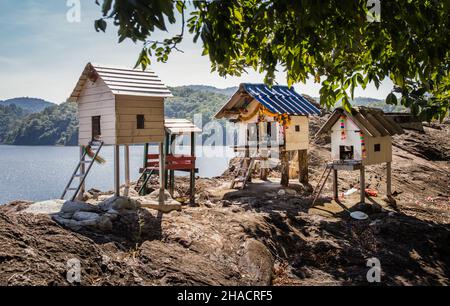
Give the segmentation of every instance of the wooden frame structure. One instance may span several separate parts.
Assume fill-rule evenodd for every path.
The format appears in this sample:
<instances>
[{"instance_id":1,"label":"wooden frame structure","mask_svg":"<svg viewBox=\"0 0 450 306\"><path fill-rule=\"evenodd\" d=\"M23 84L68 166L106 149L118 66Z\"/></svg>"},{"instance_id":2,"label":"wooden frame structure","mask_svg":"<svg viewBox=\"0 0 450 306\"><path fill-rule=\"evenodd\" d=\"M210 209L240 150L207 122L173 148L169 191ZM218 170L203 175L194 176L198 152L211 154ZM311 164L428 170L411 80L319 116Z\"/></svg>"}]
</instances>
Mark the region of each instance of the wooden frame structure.
<instances>
[{"instance_id":1,"label":"wooden frame structure","mask_svg":"<svg viewBox=\"0 0 450 306\"><path fill-rule=\"evenodd\" d=\"M195 134L203 131L187 119L165 119L165 145L164 158L161 158L161 154L149 154L149 144L146 144L144 150L144 159L143 168L140 169L141 177L138 181L137 191L141 194L145 194L147 182L152 174L160 174L160 184L163 184L165 189L169 189L170 194L173 196L174 192L175 178L175 171L189 172L190 178L190 203L195 205L195 174L199 172L196 167L195 142ZM177 154L175 146L177 137L190 136L190 155ZM164 169L160 171L161 160L164 160Z\"/></svg>"},{"instance_id":2,"label":"wooden frame structure","mask_svg":"<svg viewBox=\"0 0 450 306\"><path fill-rule=\"evenodd\" d=\"M338 198L338 171L352 171L359 170L360 174L360 202L365 204L365 167L374 164L386 163L386 194L389 199L392 193L391 187L392 173L392 136L398 134L404 133L403 129L380 109L365 107L353 107L349 113L342 108L337 108L315 136L325 133L331 133L331 156L332 162L328 163L324 172L328 170L333 172L333 196L336 201ZM322 184L316 197L317 198L326 181L326 177L322 183L319 179L318 187Z\"/></svg>"},{"instance_id":3,"label":"wooden frame structure","mask_svg":"<svg viewBox=\"0 0 450 306\"><path fill-rule=\"evenodd\" d=\"M124 146L125 174L126 196L130 186L129 145L154 143L159 145L160 163L160 169L164 169L164 100L172 95L169 90L154 72L97 64L87 63L68 101L77 103L79 122L79 143L82 153L86 146L90 146L93 141L99 141L104 145L114 146L114 186L115 196L120 196L120 146ZM80 177L79 195L83 194L85 189L84 182L86 175L84 161L80 161L80 173L75 175ZM164 176L161 175L160 200L162 204L164 189ZM85 153L81 155L85 159Z\"/></svg>"},{"instance_id":4,"label":"wooden frame structure","mask_svg":"<svg viewBox=\"0 0 450 306\"><path fill-rule=\"evenodd\" d=\"M299 181L304 184L308 184L308 155L307 151L309 147L309 123L308 116L320 114L320 110L312 103L305 98L286 86L275 85L271 87L263 84L253 84L245 83L240 85L239 89L214 117L218 119L226 119L237 124L238 136L238 143L233 146L236 152L244 152L244 159L249 159L245 166L245 171L252 171L251 167L255 160L261 162L261 179L267 179L267 158L273 150L278 150L282 171L281 184L286 187L289 183L289 152L297 151L299 158ZM243 183L243 189L247 180L252 176L247 173L240 174L240 169L232 185L238 181Z\"/></svg>"}]
</instances>

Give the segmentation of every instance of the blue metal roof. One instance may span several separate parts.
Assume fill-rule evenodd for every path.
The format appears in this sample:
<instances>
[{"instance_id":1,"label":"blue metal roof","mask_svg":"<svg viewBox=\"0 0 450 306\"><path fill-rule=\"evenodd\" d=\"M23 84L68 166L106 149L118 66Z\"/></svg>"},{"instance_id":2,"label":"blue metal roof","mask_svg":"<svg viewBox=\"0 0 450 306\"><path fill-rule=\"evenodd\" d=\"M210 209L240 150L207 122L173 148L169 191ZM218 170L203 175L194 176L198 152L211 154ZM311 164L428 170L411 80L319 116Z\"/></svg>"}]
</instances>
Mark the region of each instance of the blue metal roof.
<instances>
[{"instance_id":1,"label":"blue metal roof","mask_svg":"<svg viewBox=\"0 0 450 306\"><path fill-rule=\"evenodd\" d=\"M320 115L320 110L307 100L295 91L292 87L290 88L286 86L276 85L270 87L264 84L253 84L245 83L240 85L243 86L246 92L263 105L271 112L276 113L294 115Z\"/></svg>"}]
</instances>

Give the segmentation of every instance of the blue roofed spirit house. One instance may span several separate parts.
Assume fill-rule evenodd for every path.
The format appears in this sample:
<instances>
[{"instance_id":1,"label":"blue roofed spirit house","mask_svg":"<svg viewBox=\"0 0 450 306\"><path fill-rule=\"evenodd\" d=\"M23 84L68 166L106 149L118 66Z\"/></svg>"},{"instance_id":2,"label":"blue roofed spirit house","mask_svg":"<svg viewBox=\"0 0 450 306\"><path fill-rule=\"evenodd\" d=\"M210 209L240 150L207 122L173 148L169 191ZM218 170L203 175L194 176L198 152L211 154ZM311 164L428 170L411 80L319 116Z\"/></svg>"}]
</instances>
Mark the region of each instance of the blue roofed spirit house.
<instances>
[{"instance_id":1,"label":"blue roofed spirit house","mask_svg":"<svg viewBox=\"0 0 450 306\"><path fill-rule=\"evenodd\" d=\"M257 163L259 163L260 175L263 180L267 179L267 173L272 161L277 158L281 163L281 170L282 174L281 183L284 187L289 184L290 152L296 152L298 157L299 181L304 184L308 184L308 163L307 152L309 145L309 115L320 115L320 109L292 89L285 86L275 85L271 87L263 84L250 84L246 83L240 85L239 89L214 117L218 119L226 119L236 124L237 136L233 145L235 152L243 154L240 165L235 172L235 177L231 184L232 189L241 182L241 188L245 188L251 177Z\"/></svg>"}]
</instances>

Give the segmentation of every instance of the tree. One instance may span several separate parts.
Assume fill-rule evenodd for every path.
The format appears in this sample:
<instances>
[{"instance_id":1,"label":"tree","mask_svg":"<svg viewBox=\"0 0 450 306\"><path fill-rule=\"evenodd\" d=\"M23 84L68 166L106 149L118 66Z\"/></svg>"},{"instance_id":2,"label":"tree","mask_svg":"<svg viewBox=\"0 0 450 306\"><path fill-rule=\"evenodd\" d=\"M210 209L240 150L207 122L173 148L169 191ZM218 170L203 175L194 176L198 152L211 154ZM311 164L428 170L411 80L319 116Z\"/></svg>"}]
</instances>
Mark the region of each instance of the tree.
<instances>
[{"instance_id":1,"label":"tree","mask_svg":"<svg viewBox=\"0 0 450 306\"><path fill-rule=\"evenodd\" d=\"M95 22L95 29L105 31L108 19L112 19L114 25L118 27L119 43L127 38L144 43L138 62L144 68L150 64L152 56L164 63L173 50L178 50L179 43L183 40L185 29L194 34L194 42L202 41L203 55L208 55L213 69L223 76L228 75L239 76L249 68L265 73L265 83L273 84L275 71L280 67L286 72L287 83L291 85L312 78L321 83L320 98L321 104L330 107L339 101L348 109L356 86L366 87L369 82L378 87L385 78L390 78L394 84L393 92L387 96L386 103L404 105L427 120L442 119L448 114L450 93L450 78L449 74L450 0L415 0L381 1L381 22L368 22L369 4L378 0L277 0L269 1L251 0L195 1L188 4L182 1L154 0L96 0L103 12L103 17ZM152 35L156 30L167 31L167 23L174 24L181 19L180 32L162 41L152 41Z\"/></svg>"}]
</instances>

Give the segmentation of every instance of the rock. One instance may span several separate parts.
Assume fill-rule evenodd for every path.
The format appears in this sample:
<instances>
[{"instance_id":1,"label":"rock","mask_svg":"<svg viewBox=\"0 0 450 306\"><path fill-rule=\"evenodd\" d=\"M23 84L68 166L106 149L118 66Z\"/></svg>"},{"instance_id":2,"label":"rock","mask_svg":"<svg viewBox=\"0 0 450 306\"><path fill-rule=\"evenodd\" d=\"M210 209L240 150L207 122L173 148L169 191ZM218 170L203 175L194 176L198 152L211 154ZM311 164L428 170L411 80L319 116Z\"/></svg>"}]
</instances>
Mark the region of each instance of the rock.
<instances>
[{"instance_id":1,"label":"rock","mask_svg":"<svg viewBox=\"0 0 450 306\"><path fill-rule=\"evenodd\" d=\"M85 221L98 220L99 216L100 218L99 214L91 212L87 212L79 211L74 213L72 218L77 221Z\"/></svg>"},{"instance_id":2,"label":"rock","mask_svg":"<svg viewBox=\"0 0 450 306\"><path fill-rule=\"evenodd\" d=\"M113 225L111 220L107 215L103 215L98 219L97 224L98 229L102 231L110 231L113 229Z\"/></svg>"},{"instance_id":3,"label":"rock","mask_svg":"<svg viewBox=\"0 0 450 306\"><path fill-rule=\"evenodd\" d=\"M142 207L159 211L163 213L169 213L173 211L180 211L182 210L182 206L180 203L174 204L166 204L160 205L160 204L156 202L154 203L150 203L146 202L141 204Z\"/></svg>"},{"instance_id":4,"label":"rock","mask_svg":"<svg viewBox=\"0 0 450 306\"><path fill-rule=\"evenodd\" d=\"M72 219L74 213L68 212L70 213L66 213L60 212L58 215L58 216L63 218L66 219Z\"/></svg>"},{"instance_id":5,"label":"rock","mask_svg":"<svg viewBox=\"0 0 450 306\"><path fill-rule=\"evenodd\" d=\"M297 191L293 189L285 189L285 192L289 195L293 196L297 195Z\"/></svg>"},{"instance_id":6,"label":"rock","mask_svg":"<svg viewBox=\"0 0 450 306\"><path fill-rule=\"evenodd\" d=\"M74 213L79 211L90 212L96 212L99 210L97 206L88 203L72 201L66 201L63 205L61 209L62 214L63 213Z\"/></svg>"},{"instance_id":7,"label":"rock","mask_svg":"<svg viewBox=\"0 0 450 306\"><path fill-rule=\"evenodd\" d=\"M77 221L72 219L65 219L57 215L53 215L52 218L54 221L63 226L75 231L78 231L84 226Z\"/></svg>"},{"instance_id":8,"label":"rock","mask_svg":"<svg viewBox=\"0 0 450 306\"><path fill-rule=\"evenodd\" d=\"M62 200L57 199L59 200L51 200L39 202L34 203L30 205L25 209L19 212L21 212L21 213L42 214L47 214L47 215L59 213L62 209L64 206L65 202L66 201Z\"/></svg>"},{"instance_id":9,"label":"rock","mask_svg":"<svg viewBox=\"0 0 450 306\"><path fill-rule=\"evenodd\" d=\"M271 285L271 281L273 276L273 270L274 262L271 254L264 244L252 238L246 240L243 247L244 248L243 253L239 262L239 266L243 271L243 277L248 279L250 285L259 286L266 286Z\"/></svg>"},{"instance_id":10,"label":"rock","mask_svg":"<svg viewBox=\"0 0 450 306\"><path fill-rule=\"evenodd\" d=\"M108 211L112 209L117 211L124 210L135 210L139 208L140 206L139 202L133 199L122 197L113 197L106 200L98 205L100 209L104 211Z\"/></svg>"},{"instance_id":11,"label":"rock","mask_svg":"<svg viewBox=\"0 0 450 306\"><path fill-rule=\"evenodd\" d=\"M155 200L159 200L160 192L160 190L155 190L146 197L148 197ZM164 201L173 200L168 190L165 190L163 195Z\"/></svg>"},{"instance_id":12,"label":"rock","mask_svg":"<svg viewBox=\"0 0 450 306\"><path fill-rule=\"evenodd\" d=\"M282 189L280 189L277 194L280 196L282 196L286 195L286 190Z\"/></svg>"},{"instance_id":13,"label":"rock","mask_svg":"<svg viewBox=\"0 0 450 306\"><path fill-rule=\"evenodd\" d=\"M232 202L228 200L223 200L221 203L222 207L228 207L232 205Z\"/></svg>"}]
</instances>

